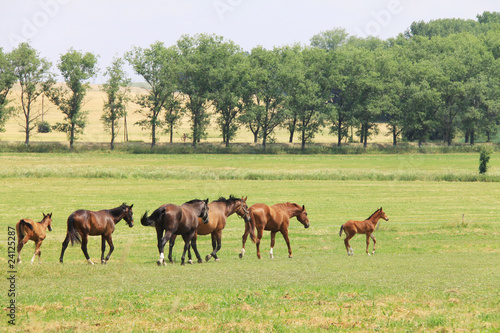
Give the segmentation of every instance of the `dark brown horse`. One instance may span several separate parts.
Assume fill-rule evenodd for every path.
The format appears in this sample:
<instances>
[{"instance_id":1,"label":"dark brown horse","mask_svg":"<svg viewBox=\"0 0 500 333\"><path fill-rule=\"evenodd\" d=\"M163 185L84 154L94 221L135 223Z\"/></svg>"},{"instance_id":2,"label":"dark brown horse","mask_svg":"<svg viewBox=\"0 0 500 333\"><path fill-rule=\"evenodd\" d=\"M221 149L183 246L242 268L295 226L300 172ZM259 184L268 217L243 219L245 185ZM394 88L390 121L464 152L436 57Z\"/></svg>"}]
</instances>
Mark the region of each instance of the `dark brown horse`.
<instances>
[{"instance_id":1,"label":"dark brown horse","mask_svg":"<svg viewBox=\"0 0 500 333\"><path fill-rule=\"evenodd\" d=\"M246 205L247 196L239 199L231 195L228 199L222 197L208 204L209 210L209 222L205 224L201 222L194 237L195 241L198 235L206 235L211 234L213 252L204 257L207 262L213 257L217 262L218 260L217 252L221 249L222 230L226 227L226 218L235 213L244 219L245 223L249 223L250 219L247 203ZM172 251L175 241L176 235L174 234L169 242L169 253L168 257L170 262L173 262L172 255ZM255 236L254 229L250 228L250 235L253 242L255 242ZM190 250L188 252L188 262L192 263ZM198 261L202 258L201 257L197 257Z\"/></svg>"},{"instance_id":2,"label":"dark brown horse","mask_svg":"<svg viewBox=\"0 0 500 333\"><path fill-rule=\"evenodd\" d=\"M84 210L78 210L74 212L68 217L67 224L67 234L62 244L62 249L59 262L63 263L63 256L69 242L73 245L74 242L81 243L81 248L89 264L94 264L90 258L87 250L88 236L101 236L102 240L102 246L101 263L106 264L109 259L114 247L112 240L112 233L114 232L116 224L123 219L126 221L129 227L133 227L133 214L132 209L133 205L128 206L124 202L121 206L112 209L96 211ZM106 242L109 244L110 250L105 259L104 256L106 246Z\"/></svg>"},{"instance_id":3,"label":"dark brown horse","mask_svg":"<svg viewBox=\"0 0 500 333\"><path fill-rule=\"evenodd\" d=\"M257 238L256 242L257 252L257 257L261 260L260 247L260 241L263 235L263 231L266 230L271 231L271 248L269 253L271 258L274 258L273 254L273 250L275 243L275 236L278 231L282 234L287 244L289 254L289 258L292 258L292 252L288 235L288 229L291 217L296 217L307 229L310 225L305 207L292 203L287 202L287 203L276 204L272 206L268 206L260 203L252 205L249 209L251 220L251 222L245 225L245 232L242 238L242 250L238 257L242 258L245 253L245 245L250 228L256 227L257 231Z\"/></svg>"},{"instance_id":4,"label":"dark brown horse","mask_svg":"<svg viewBox=\"0 0 500 333\"><path fill-rule=\"evenodd\" d=\"M18 239L17 252L18 252L17 263L21 263L21 251L24 245L30 240L35 241L35 251L33 256L31 260L32 265L37 254L38 256L38 262L40 263L41 250L40 249L43 241L46 237L46 229L52 232L52 218L52 212L46 215L43 213L43 219L37 223L30 219L22 219L16 223L16 230Z\"/></svg>"},{"instance_id":5,"label":"dark brown horse","mask_svg":"<svg viewBox=\"0 0 500 333\"><path fill-rule=\"evenodd\" d=\"M196 239L193 239L199 224L198 217L200 217L205 224L209 222L208 207L208 199L206 200L192 200L179 206L172 204L166 204L161 206L157 209L148 217L147 210L141 219L141 224L145 226L155 226L157 234L157 244L160 256L157 265L165 265L164 256L164 247L173 235L182 235L185 245L180 264L184 265L185 255L191 245L201 263L201 259L196 246Z\"/></svg>"},{"instance_id":6,"label":"dark brown horse","mask_svg":"<svg viewBox=\"0 0 500 333\"><path fill-rule=\"evenodd\" d=\"M369 256L370 254L368 250L370 237L374 242L372 255L375 253L376 244L376 240L373 234L375 228L378 228L378 222L380 218L381 218L387 221L390 220L380 207L369 217L363 221L358 221L350 220L343 224L340 229L339 236L341 236L344 230L346 237L344 241L348 256L353 255L353 250L348 241L357 233L366 235L366 252Z\"/></svg>"}]
</instances>

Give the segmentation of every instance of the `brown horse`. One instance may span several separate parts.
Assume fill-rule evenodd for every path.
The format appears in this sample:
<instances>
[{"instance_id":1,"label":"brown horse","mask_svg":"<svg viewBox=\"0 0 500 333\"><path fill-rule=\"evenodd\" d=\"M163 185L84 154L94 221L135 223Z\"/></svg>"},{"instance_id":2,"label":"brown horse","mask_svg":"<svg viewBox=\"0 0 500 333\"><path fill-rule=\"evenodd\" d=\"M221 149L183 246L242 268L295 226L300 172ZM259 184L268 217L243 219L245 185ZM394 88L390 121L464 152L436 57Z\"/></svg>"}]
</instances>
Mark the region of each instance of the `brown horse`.
<instances>
[{"instance_id":1,"label":"brown horse","mask_svg":"<svg viewBox=\"0 0 500 333\"><path fill-rule=\"evenodd\" d=\"M78 210L74 212L68 217L67 224L67 234L62 244L62 249L60 257L60 263L63 263L63 256L69 242L73 245L74 242L81 243L81 248L89 264L94 264L90 258L87 250L88 236L96 236L100 235L102 240L102 246L101 263L106 264L110 257L114 249L112 238L112 234L115 230L115 226L120 220L124 219L129 227L133 227L133 214L132 209L133 205L128 206L124 203L120 206L113 209L96 211L84 210ZM106 246L106 242L109 244L110 250L105 259L104 256Z\"/></svg>"},{"instance_id":2,"label":"brown horse","mask_svg":"<svg viewBox=\"0 0 500 333\"><path fill-rule=\"evenodd\" d=\"M141 219L141 224L145 226L155 226L157 234L157 244L160 255L157 265L165 265L164 256L164 247L173 235L182 235L184 242L185 242L181 265L184 265L185 255L191 245L200 262L202 262L196 246L196 240L194 237L199 224L198 217L202 218L203 223L209 223L208 206L208 199L204 200L192 200L179 206L172 204L166 204L161 206L157 209L148 217L147 210Z\"/></svg>"},{"instance_id":3,"label":"brown horse","mask_svg":"<svg viewBox=\"0 0 500 333\"><path fill-rule=\"evenodd\" d=\"M18 251L17 263L21 263L21 251L24 245L30 240L34 241L36 246L34 254L31 260L31 264L33 264L36 255L38 255L38 262L40 263L41 250L40 249L43 241L46 237L46 229L52 232L52 212L46 215L43 213L43 218L40 222L36 223L30 219L22 219L16 223L16 229L18 240L17 253Z\"/></svg>"},{"instance_id":4,"label":"brown horse","mask_svg":"<svg viewBox=\"0 0 500 333\"><path fill-rule=\"evenodd\" d=\"M207 262L213 257L218 262L217 252L221 249L222 230L226 227L226 218L235 213L244 219L245 223L249 223L250 219L247 203L246 205L247 196L239 199L231 195L228 199L222 197L208 204L209 210L209 223L205 224L200 223L194 238L196 240L198 235L206 235L211 234L213 252L204 257ZM174 234L170 240L169 245L169 253L168 257L169 261L173 263L172 255L172 251L175 241L176 235ZM255 242L255 234L252 227L250 230L250 235L253 242ZM191 253L188 249L188 262L192 264ZM197 257L198 261L202 258L201 257Z\"/></svg>"},{"instance_id":5,"label":"brown horse","mask_svg":"<svg viewBox=\"0 0 500 333\"><path fill-rule=\"evenodd\" d=\"M245 232L242 238L242 250L238 257L242 258L245 253L245 245L250 228L256 227L257 231L257 238L256 242L257 256L261 260L260 247L260 241L263 235L263 231L266 230L271 231L271 248L269 253L271 258L274 258L273 253L273 248L275 244L275 236L278 231L281 232L287 244L288 248L289 258L292 258L292 252L288 235L288 229L291 217L296 217L307 229L310 225L304 205L300 206L294 203L286 203L276 204L272 206L268 206L260 203L252 205L249 209L251 220L251 222L245 225Z\"/></svg>"},{"instance_id":6,"label":"brown horse","mask_svg":"<svg viewBox=\"0 0 500 333\"><path fill-rule=\"evenodd\" d=\"M348 241L357 233L362 234L366 234L366 252L369 256L370 254L368 250L370 237L374 242L372 255L375 253L376 244L376 240L373 234L375 228L378 228L378 222L380 218L381 218L387 221L389 220L388 216L384 213L381 207L374 212L370 217L363 221L358 221L350 220L343 224L340 229L339 236L341 236L344 230L346 237L344 241L348 256L353 255L353 250Z\"/></svg>"}]
</instances>

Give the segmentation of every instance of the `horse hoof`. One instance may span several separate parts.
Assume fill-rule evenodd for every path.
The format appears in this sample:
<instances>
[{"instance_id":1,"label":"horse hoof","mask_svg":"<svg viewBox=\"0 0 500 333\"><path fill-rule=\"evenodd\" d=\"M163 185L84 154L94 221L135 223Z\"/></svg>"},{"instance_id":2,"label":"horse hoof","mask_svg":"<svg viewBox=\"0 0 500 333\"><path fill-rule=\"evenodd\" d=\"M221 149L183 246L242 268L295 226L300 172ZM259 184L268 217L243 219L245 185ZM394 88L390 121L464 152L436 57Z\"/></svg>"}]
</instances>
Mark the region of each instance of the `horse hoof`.
<instances>
[{"instance_id":1,"label":"horse hoof","mask_svg":"<svg viewBox=\"0 0 500 333\"><path fill-rule=\"evenodd\" d=\"M22 262L23 261L19 260L18 259L17 264L21 264ZM62 261L61 262L62 264Z\"/></svg>"},{"instance_id":2,"label":"horse hoof","mask_svg":"<svg viewBox=\"0 0 500 333\"><path fill-rule=\"evenodd\" d=\"M205 261L207 261L208 262L212 256L211 255L207 255L205 259Z\"/></svg>"},{"instance_id":3,"label":"horse hoof","mask_svg":"<svg viewBox=\"0 0 500 333\"><path fill-rule=\"evenodd\" d=\"M103 261L102 259L101 264L106 265L107 263L104 259Z\"/></svg>"},{"instance_id":4,"label":"horse hoof","mask_svg":"<svg viewBox=\"0 0 500 333\"><path fill-rule=\"evenodd\" d=\"M243 254L241 252L239 255L240 260L242 257L243 259Z\"/></svg>"},{"instance_id":5,"label":"horse hoof","mask_svg":"<svg viewBox=\"0 0 500 333\"><path fill-rule=\"evenodd\" d=\"M191 266L193 264L193 260L191 259L189 259L188 262Z\"/></svg>"},{"instance_id":6,"label":"horse hoof","mask_svg":"<svg viewBox=\"0 0 500 333\"><path fill-rule=\"evenodd\" d=\"M162 259L158 259L160 260L157 260L157 265L159 266L164 265L164 261Z\"/></svg>"},{"instance_id":7,"label":"horse hoof","mask_svg":"<svg viewBox=\"0 0 500 333\"><path fill-rule=\"evenodd\" d=\"M88 260L88 262L90 265L94 265L94 263L90 260Z\"/></svg>"},{"instance_id":8,"label":"horse hoof","mask_svg":"<svg viewBox=\"0 0 500 333\"><path fill-rule=\"evenodd\" d=\"M270 258L270 259L274 259L274 257L271 253Z\"/></svg>"},{"instance_id":9,"label":"horse hoof","mask_svg":"<svg viewBox=\"0 0 500 333\"><path fill-rule=\"evenodd\" d=\"M216 257L215 262L219 262L220 260L221 259L217 258Z\"/></svg>"},{"instance_id":10,"label":"horse hoof","mask_svg":"<svg viewBox=\"0 0 500 333\"><path fill-rule=\"evenodd\" d=\"M293 256L291 255L289 255L289 258L293 258Z\"/></svg>"}]
</instances>

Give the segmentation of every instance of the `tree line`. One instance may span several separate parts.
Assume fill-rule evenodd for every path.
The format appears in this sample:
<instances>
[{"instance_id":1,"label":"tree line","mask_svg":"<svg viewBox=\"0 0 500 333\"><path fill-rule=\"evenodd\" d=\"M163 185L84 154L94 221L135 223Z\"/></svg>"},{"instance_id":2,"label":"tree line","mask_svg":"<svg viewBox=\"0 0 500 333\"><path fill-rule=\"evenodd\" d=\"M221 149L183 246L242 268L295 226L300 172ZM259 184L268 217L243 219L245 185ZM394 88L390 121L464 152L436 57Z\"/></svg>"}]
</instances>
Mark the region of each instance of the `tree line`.
<instances>
[{"instance_id":1,"label":"tree line","mask_svg":"<svg viewBox=\"0 0 500 333\"><path fill-rule=\"evenodd\" d=\"M259 45L248 52L224 37L210 34L184 35L171 47L158 41L147 48L134 47L121 58L116 58L106 71L107 82L100 86L107 96L101 120L111 135L111 149L118 132L118 121L126 115L130 81L124 69L125 62L131 65L135 73L143 78L149 88L146 93L132 99L140 108L141 120L136 124L151 133L151 147L156 146L158 130L165 130L171 136L185 114L190 120L192 145L196 146L205 136L213 110L224 143L228 146L240 128L247 128L253 135L255 143L261 138L264 150L277 127L287 128L290 142L298 135L303 150L321 129L328 128L338 139L337 145L356 138L366 146L370 137L379 131L378 125L381 121L387 124L395 146L401 140L423 143L428 140L440 140L450 145L457 135L463 135L467 143L474 144L479 135L489 141L497 134L500 124L500 12L484 12L475 20L443 19L426 22L414 22L405 32L387 40L349 36L342 27L322 32L312 37L309 45L288 45L267 50ZM27 43L22 43L9 54L0 50L0 128L13 112L23 113L27 146L38 116L32 109L33 102L43 93L64 113L64 121L52 127L66 133L71 147L87 123L83 103L89 80L97 74L97 55L71 50L61 56L57 66L66 85L56 87L50 63ZM17 110L9 105L8 93L16 81L21 85L21 105Z\"/></svg>"}]
</instances>

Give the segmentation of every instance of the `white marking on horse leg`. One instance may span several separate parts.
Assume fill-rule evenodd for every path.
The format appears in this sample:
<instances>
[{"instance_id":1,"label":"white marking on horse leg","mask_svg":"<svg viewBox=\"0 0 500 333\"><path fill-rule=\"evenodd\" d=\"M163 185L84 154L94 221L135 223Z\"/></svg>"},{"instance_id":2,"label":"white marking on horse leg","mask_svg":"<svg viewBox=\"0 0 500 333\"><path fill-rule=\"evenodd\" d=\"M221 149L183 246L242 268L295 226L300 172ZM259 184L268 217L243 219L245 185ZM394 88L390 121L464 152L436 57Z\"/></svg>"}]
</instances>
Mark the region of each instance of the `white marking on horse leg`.
<instances>
[{"instance_id":1,"label":"white marking on horse leg","mask_svg":"<svg viewBox=\"0 0 500 333\"><path fill-rule=\"evenodd\" d=\"M162 260L163 262L164 258L164 253L160 253L160 260Z\"/></svg>"},{"instance_id":2,"label":"white marking on horse leg","mask_svg":"<svg viewBox=\"0 0 500 333\"><path fill-rule=\"evenodd\" d=\"M94 264L91 259L88 259L87 261L90 265L94 265Z\"/></svg>"},{"instance_id":3,"label":"white marking on horse leg","mask_svg":"<svg viewBox=\"0 0 500 333\"><path fill-rule=\"evenodd\" d=\"M35 261L36 254L34 254L31 260L31 264L34 264L34 259Z\"/></svg>"},{"instance_id":4,"label":"white marking on horse leg","mask_svg":"<svg viewBox=\"0 0 500 333\"><path fill-rule=\"evenodd\" d=\"M270 248L270 253L269 251L270 257L272 260L274 258L273 253L273 248Z\"/></svg>"},{"instance_id":5,"label":"white marking on horse leg","mask_svg":"<svg viewBox=\"0 0 500 333\"><path fill-rule=\"evenodd\" d=\"M246 252L244 248L241 249L240 258L242 258L244 256L245 252Z\"/></svg>"}]
</instances>

